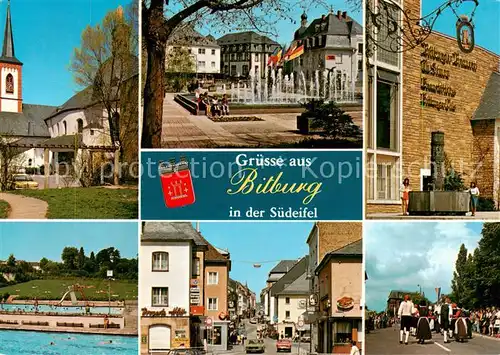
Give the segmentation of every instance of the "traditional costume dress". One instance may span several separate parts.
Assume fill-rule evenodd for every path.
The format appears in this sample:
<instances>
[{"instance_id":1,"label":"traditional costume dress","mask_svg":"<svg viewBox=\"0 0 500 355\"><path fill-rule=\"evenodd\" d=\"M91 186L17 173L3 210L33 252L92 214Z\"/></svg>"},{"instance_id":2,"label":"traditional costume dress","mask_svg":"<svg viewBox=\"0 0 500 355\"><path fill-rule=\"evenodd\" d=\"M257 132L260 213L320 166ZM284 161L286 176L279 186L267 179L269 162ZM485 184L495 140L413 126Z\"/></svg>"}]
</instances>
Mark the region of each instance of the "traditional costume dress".
<instances>
[{"instance_id":1,"label":"traditional costume dress","mask_svg":"<svg viewBox=\"0 0 500 355\"><path fill-rule=\"evenodd\" d=\"M414 307L413 302L409 300L409 296L405 296L405 300L401 303L398 312L398 316L401 320L400 339L400 344L404 343L403 342L403 332L405 335L405 344L408 344L409 334L410 334L410 330L412 323L412 312Z\"/></svg>"},{"instance_id":2,"label":"traditional costume dress","mask_svg":"<svg viewBox=\"0 0 500 355\"><path fill-rule=\"evenodd\" d=\"M455 340L458 342L462 342L466 339L468 338L468 327L466 322L465 315L460 309L458 309L454 316L455 320L454 325L454 332Z\"/></svg>"},{"instance_id":3,"label":"traditional costume dress","mask_svg":"<svg viewBox=\"0 0 500 355\"><path fill-rule=\"evenodd\" d=\"M446 303L441 306L440 320L440 324L443 329L444 333L444 343L448 343L448 335L451 339L452 334L451 336L449 333L451 330L451 320L453 313L450 303Z\"/></svg>"},{"instance_id":4,"label":"traditional costume dress","mask_svg":"<svg viewBox=\"0 0 500 355\"><path fill-rule=\"evenodd\" d=\"M419 312L418 308L414 305L412 311L412 321L411 326L410 333L412 336L416 336L418 319L419 319Z\"/></svg>"},{"instance_id":5,"label":"traditional costume dress","mask_svg":"<svg viewBox=\"0 0 500 355\"><path fill-rule=\"evenodd\" d=\"M429 340L432 339L431 329L428 317L429 315L429 311L427 307L428 306L423 305L418 307L419 316L417 324L417 330L416 337L419 343L420 343L424 344L425 340Z\"/></svg>"}]
</instances>

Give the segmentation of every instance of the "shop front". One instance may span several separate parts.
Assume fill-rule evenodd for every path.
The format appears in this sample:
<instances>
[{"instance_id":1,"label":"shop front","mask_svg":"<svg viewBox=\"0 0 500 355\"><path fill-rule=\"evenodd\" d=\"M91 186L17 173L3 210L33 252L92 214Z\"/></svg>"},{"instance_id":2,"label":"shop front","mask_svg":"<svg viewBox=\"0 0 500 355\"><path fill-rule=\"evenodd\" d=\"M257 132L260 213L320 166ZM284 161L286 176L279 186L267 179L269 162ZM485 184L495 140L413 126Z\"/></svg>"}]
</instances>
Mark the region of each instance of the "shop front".
<instances>
[{"instance_id":1,"label":"shop front","mask_svg":"<svg viewBox=\"0 0 500 355\"><path fill-rule=\"evenodd\" d=\"M457 38L434 32L421 45L401 53L391 52L378 48L367 61L366 93L366 191L367 213L401 212L401 184L405 178L409 178L411 191L425 191L431 189L431 137L433 132L444 132L445 174L459 173L463 179L464 189L475 181L486 204L498 206L500 194L500 108L498 104L498 88L500 84L499 55L477 46L469 53L463 52L458 45ZM403 0L402 7L420 14L420 0Z\"/></svg>"},{"instance_id":2,"label":"shop front","mask_svg":"<svg viewBox=\"0 0 500 355\"><path fill-rule=\"evenodd\" d=\"M170 316L164 311L152 311L145 308L142 310L141 323L141 354L148 354L154 352L160 352L180 348L186 348L190 347L190 322L188 316Z\"/></svg>"}]
</instances>

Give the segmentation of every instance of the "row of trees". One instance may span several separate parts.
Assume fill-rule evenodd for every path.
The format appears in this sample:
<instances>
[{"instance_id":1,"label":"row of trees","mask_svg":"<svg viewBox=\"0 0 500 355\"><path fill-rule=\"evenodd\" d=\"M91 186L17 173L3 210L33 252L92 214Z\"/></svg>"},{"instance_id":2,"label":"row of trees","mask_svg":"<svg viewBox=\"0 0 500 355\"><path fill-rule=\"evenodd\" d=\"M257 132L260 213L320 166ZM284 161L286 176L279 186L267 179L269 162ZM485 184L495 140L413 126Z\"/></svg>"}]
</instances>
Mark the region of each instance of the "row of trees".
<instances>
[{"instance_id":1,"label":"row of trees","mask_svg":"<svg viewBox=\"0 0 500 355\"><path fill-rule=\"evenodd\" d=\"M500 306L500 263L500 223L485 223L482 230L482 236L476 249L470 253L463 243L458 253L452 284L452 292L451 297L458 305L467 309L476 309L484 307Z\"/></svg>"},{"instance_id":2,"label":"row of trees","mask_svg":"<svg viewBox=\"0 0 500 355\"><path fill-rule=\"evenodd\" d=\"M13 282L16 283L26 282L33 279L48 278L70 277L107 278L107 270L113 270L113 277L117 279L126 280L138 280L138 258L122 258L118 249L111 247L100 250L96 255L93 251L87 256L83 247L78 248L74 247L65 247L62 252L61 257L62 262L53 261L46 258L41 259L39 264L40 270L35 269L32 264L25 261L18 261L12 253L4 264L0 265L0 275L4 275L0 280L0 286ZM4 277L8 275L14 275L14 277Z\"/></svg>"}]
</instances>

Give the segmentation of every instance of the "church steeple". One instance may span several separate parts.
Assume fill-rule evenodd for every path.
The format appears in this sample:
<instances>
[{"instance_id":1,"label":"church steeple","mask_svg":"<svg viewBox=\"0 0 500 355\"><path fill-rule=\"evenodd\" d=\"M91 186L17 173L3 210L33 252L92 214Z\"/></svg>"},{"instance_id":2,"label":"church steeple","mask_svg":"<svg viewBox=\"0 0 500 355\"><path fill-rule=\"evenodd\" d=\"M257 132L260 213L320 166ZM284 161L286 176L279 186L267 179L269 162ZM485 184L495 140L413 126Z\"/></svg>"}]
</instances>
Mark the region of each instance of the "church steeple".
<instances>
[{"instance_id":1,"label":"church steeple","mask_svg":"<svg viewBox=\"0 0 500 355\"><path fill-rule=\"evenodd\" d=\"M10 4L10 0L8 0L7 10L6 15L6 22L5 26L4 35L2 55L1 59L6 60L10 62L20 63L15 56L14 41L12 27L11 19Z\"/></svg>"},{"instance_id":2,"label":"church steeple","mask_svg":"<svg viewBox=\"0 0 500 355\"><path fill-rule=\"evenodd\" d=\"M0 60L0 112L12 112L21 113L23 109L22 98L22 67L23 65L15 56L13 34L11 21L10 0L8 0L6 16L6 20L2 53Z\"/></svg>"}]
</instances>

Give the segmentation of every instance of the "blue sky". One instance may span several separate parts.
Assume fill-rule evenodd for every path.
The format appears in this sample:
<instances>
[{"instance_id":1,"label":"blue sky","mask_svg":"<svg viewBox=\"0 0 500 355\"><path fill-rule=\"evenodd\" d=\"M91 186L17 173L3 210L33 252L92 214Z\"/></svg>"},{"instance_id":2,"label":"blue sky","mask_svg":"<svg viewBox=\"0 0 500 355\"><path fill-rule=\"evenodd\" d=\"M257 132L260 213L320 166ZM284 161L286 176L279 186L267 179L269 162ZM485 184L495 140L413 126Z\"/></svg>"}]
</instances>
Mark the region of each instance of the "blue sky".
<instances>
[{"instance_id":1,"label":"blue sky","mask_svg":"<svg viewBox=\"0 0 500 355\"><path fill-rule=\"evenodd\" d=\"M200 222L200 232L211 244L219 248L229 250L232 263L230 277L243 283L247 282L250 289L258 295L265 286L269 271L281 260L288 259L299 259L308 253L307 237L313 226L313 223L292 222L284 223L247 222L243 223ZM253 262L259 262L263 265L259 268L253 267Z\"/></svg>"},{"instance_id":2,"label":"blue sky","mask_svg":"<svg viewBox=\"0 0 500 355\"><path fill-rule=\"evenodd\" d=\"M474 27L476 45L483 47L498 54L500 53L500 23L498 19L500 18L500 0L479 0L479 5L474 16ZM434 28L437 31L451 36L456 38L456 28L455 26L457 19L453 11L447 9L438 19ZM435 9L437 5L444 3L444 0L423 0L422 12L423 16ZM474 6L472 2L468 2L461 5L457 14L470 14Z\"/></svg>"},{"instance_id":3,"label":"blue sky","mask_svg":"<svg viewBox=\"0 0 500 355\"><path fill-rule=\"evenodd\" d=\"M78 89L73 80L69 67L74 48L80 46L81 33L87 25L99 23L108 11L116 8L120 5L126 5L129 1L123 0L11 0L11 12L16 56L23 64L23 101L30 104L61 105L71 97ZM0 0L0 33L2 46L7 4L7 0Z\"/></svg>"},{"instance_id":4,"label":"blue sky","mask_svg":"<svg viewBox=\"0 0 500 355\"><path fill-rule=\"evenodd\" d=\"M436 301L435 287L441 287L442 295L451 292L451 282L460 245L464 243L470 254L476 248L481 236L482 223L454 222L413 222L407 223L369 222L364 224L364 232L367 280L366 285L366 302L369 309L380 311L385 309L388 295L391 290L398 290L412 292L418 292L421 286L424 293L432 302Z\"/></svg>"},{"instance_id":5,"label":"blue sky","mask_svg":"<svg viewBox=\"0 0 500 355\"><path fill-rule=\"evenodd\" d=\"M65 246L83 247L87 256L92 250L96 253L102 249L112 247L119 249L122 257L135 258L138 252L138 222L14 222L0 222L0 260L5 260L12 253L18 260L37 261L44 257L56 261L60 261L61 253Z\"/></svg>"},{"instance_id":6,"label":"blue sky","mask_svg":"<svg viewBox=\"0 0 500 355\"><path fill-rule=\"evenodd\" d=\"M295 20L296 23L293 23L289 20L279 20L276 24L273 33L277 33L279 37L273 36L268 36L280 43L280 44L287 43L289 44L293 39L294 32L300 27L301 16L305 9L308 16L308 23L312 22L315 18L320 18L323 14L328 14L330 6L333 6L334 14L338 11L345 11L354 19L362 25L362 12L357 10L355 11L351 11L351 6L347 5L345 0L326 0L327 6L316 4L312 1L304 1L297 6L293 12L288 15ZM237 30L225 27L216 33L212 31L212 35L217 38L221 37L223 34L233 32L239 32ZM200 30L205 35L209 33L211 29L207 27ZM269 22L272 22L272 17Z\"/></svg>"}]
</instances>

